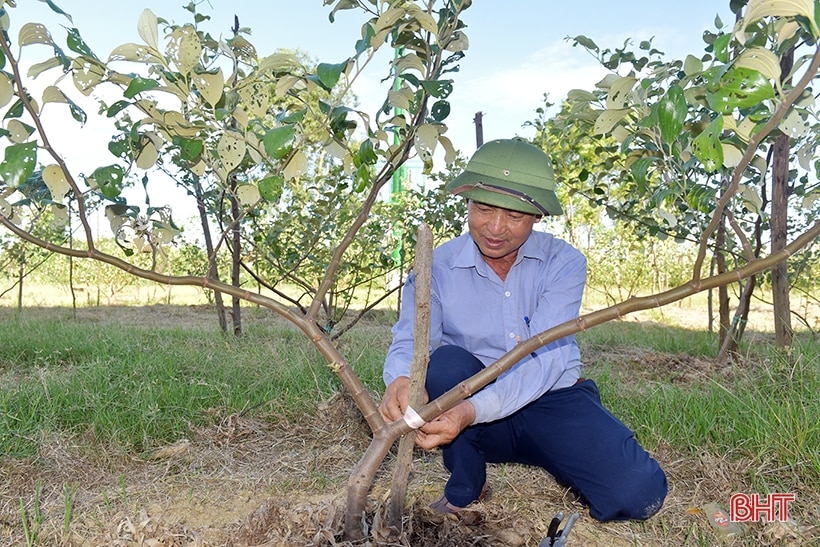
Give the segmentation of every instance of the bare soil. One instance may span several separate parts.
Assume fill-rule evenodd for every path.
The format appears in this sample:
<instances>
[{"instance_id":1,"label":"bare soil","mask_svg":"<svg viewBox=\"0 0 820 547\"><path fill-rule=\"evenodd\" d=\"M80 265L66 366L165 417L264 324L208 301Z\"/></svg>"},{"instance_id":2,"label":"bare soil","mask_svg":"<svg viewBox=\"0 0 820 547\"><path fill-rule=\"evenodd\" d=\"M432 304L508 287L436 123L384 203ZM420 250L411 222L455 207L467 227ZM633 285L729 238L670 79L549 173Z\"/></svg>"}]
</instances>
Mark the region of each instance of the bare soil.
<instances>
[{"instance_id":1,"label":"bare soil","mask_svg":"<svg viewBox=\"0 0 820 547\"><path fill-rule=\"evenodd\" d=\"M446 477L438 452L417 451L410 481L403 533L389 538L385 526L392 460L385 461L368 500L368 541L353 543L341 541L347 476L369 443L369 431L352 401L343 393L321 403L319 414L289 421L280 416L229 415L210 428L192 430L190 437L141 459L96 445L91 431L86 437L43 439L41 452L30 461L0 459L0 546L27 545L21 505L25 506L30 521L40 520L37 545L96 546L335 546L360 545L443 546L537 546L546 535L548 523L557 512L581 514L567 542L568 546L673 545L820 545L820 494L807 491L798 493L799 508L791 522L747 525L743 537L723 541L702 510L713 501L726 506L732 492L750 492L749 471L767 465L718 454L682 453L664 445L653 451L667 473L671 490L662 511L647 522L600 523L590 518L584 507L542 470L516 465L491 465L488 471L493 497L471 507L465 518L454 520L432 512L427 505L439 497ZM653 368L666 367L675 381L686 382L726 372L710 360L623 350L621 357L626 365L651 361ZM82 320L109 320L115 315L125 324L171 317L178 324L212 320L201 317L200 307L182 307L151 316L151 308L100 308L80 311ZM70 525L66 526L66 488L75 488Z\"/></svg>"}]
</instances>

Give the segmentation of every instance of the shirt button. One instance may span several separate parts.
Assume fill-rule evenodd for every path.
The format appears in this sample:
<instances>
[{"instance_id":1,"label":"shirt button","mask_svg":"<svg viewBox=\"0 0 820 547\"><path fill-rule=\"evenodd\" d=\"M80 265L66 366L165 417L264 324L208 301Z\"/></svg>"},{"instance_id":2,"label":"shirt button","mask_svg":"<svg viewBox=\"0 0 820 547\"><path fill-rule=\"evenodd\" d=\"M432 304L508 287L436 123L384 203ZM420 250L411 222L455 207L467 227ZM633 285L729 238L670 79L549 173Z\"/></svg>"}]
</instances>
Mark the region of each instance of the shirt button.
<instances>
[{"instance_id":1,"label":"shirt button","mask_svg":"<svg viewBox=\"0 0 820 547\"><path fill-rule=\"evenodd\" d=\"M516 337L514 336L516 336L514 332L510 332L509 337L511 338L511 339Z\"/></svg>"},{"instance_id":2,"label":"shirt button","mask_svg":"<svg viewBox=\"0 0 820 547\"><path fill-rule=\"evenodd\" d=\"M509 291L507 291L503 294L505 294L505 297L509 297L511 296L511 292Z\"/></svg>"}]
</instances>

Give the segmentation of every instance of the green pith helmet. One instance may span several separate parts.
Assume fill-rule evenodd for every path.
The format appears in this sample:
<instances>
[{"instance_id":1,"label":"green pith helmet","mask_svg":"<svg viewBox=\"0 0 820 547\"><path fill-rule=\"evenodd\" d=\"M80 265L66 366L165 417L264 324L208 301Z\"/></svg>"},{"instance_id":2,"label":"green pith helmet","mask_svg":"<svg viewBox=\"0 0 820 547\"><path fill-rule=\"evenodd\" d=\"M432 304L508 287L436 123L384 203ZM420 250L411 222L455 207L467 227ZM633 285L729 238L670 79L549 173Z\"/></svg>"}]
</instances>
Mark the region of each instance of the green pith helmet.
<instances>
[{"instance_id":1,"label":"green pith helmet","mask_svg":"<svg viewBox=\"0 0 820 547\"><path fill-rule=\"evenodd\" d=\"M563 211L556 194L553 168L547 155L539 148L519 139L500 139L487 142L476 151L461 174L446 184L446 189L454 194L463 196L478 202L507 209L540 216L561 215Z\"/></svg>"}]
</instances>

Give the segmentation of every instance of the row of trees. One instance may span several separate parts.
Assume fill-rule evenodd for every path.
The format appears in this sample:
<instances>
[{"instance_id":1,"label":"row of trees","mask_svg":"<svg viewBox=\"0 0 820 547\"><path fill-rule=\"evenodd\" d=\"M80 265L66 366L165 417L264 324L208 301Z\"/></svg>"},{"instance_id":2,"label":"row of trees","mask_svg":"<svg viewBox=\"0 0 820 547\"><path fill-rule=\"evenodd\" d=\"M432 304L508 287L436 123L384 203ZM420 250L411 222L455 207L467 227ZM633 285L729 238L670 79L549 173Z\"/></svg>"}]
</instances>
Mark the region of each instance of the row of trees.
<instances>
[{"instance_id":1,"label":"row of trees","mask_svg":"<svg viewBox=\"0 0 820 547\"><path fill-rule=\"evenodd\" d=\"M461 16L470 0L327 0L331 19L355 8L365 17L349 58L312 64L290 51L260 56L236 20L229 39L214 38L205 28L209 18L190 3L191 24L170 24L146 10L137 24L142 43L120 45L103 61L82 38L78 28L67 29L65 51L42 24L24 23L15 41L7 32L11 8L0 14L3 31L0 90L5 148L0 170L0 221L13 239L76 259L94 259L139 277L164 284L197 286L214 291L220 322L232 317L234 334L241 334L241 299L263 306L285 317L306 334L353 397L373 432L373 442L350 476L345 529L348 538L362 537L365 500L375 473L396 438L411 432L408 423L383 423L372 398L332 339L348 291L402 264L402 253L412 249L414 228L428 218L438 239L460 230L458 209L450 198L432 190L383 201L383 191L411 156L417 158L429 174L440 151L448 164L459 160L445 132L454 77L468 44ZM565 195L568 238L603 243L611 232L595 232L606 212L619 238L645 242L667 236L690 242L695 255L686 281L651 296L633 297L528 339L458 389L416 410L427 420L489 383L530 351L559 338L638 310L662 305L743 280L745 308L758 275L772 268L782 345L789 345L788 307L782 304L783 279L788 294L787 258L813 245L820 231L813 202L819 166L814 158L818 131L810 89L820 66L818 3L808 0L731 1L736 24L707 35L707 52L669 62L646 41L635 51L602 49L586 36L574 39L613 72L593 90L573 91L557 116L536 119L537 141L552 155ZM100 111L112 123L113 136L99 167L85 177L71 172L50 140L42 109L65 108L81 125L89 116L75 97L106 89ZM182 274L162 269L179 232L170 207L151 207L155 176L168 178L185 189L199 211L206 271ZM383 75L395 82L378 112L361 112L349 94L350 85L385 46L396 53ZM88 219L95 209L105 214L118 248L106 250ZM724 340L735 343L738 334L729 330L727 294L719 296ZM55 81L36 98L29 92L30 80L51 75ZM40 53L25 74L15 51ZM763 256L764 228L771 226L771 254ZM636 253L661 250L661 243L632 246ZM144 189L144 199L127 199L127 187ZM230 315L221 310L223 293L232 299ZM296 297L281 289L284 284L301 288ZM789 170L792 155L804 162ZM612 246L624 250L623 239L613 239ZM788 218L803 197L797 218ZM52 1L43 6L63 13ZM801 233L789 239L788 226Z\"/></svg>"},{"instance_id":2,"label":"row of trees","mask_svg":"<svg viewBox=\"0 0 820 547\"><path fill-rule=\"evenodd\" d=\"M618 233L616 228L599 225L583 247L588 258L590 276L588 292L598 299L614 303L635 295L667 289L684 281L688 273L685 260L681 261L681 255L692 254L693 248L686 249L674 241L648 242L648 246L627 235ZM18 240L8 240L8 247L0 252L0 263L5 274L1 295L27 286L31 290L46 286L56 287L68 294L81 290L92 296L79 301L83 305L105 305L120 301L128 302L136 288L153 285L105 263L71 259ZM363 282L340 287L334 294L337 305L328 307L328 316L343 330L367 308L382 304L392 294L391 305L396 301L399 270L386 241L391 241L390 227L401 224L406 215L406 209L380 219L374 226L386 226L387 230L372 236L376 244L357 254L347 267L357 275L363 276ZM209 259L202 246L195 243L180 242L170 247L157 266L164 274L202 276L208 271ZM269 287L257 281L273 278L272 272L283 272L285 267L274 267L269 260L254 260L250 257L243 263L250 271L243 271L241 286L269 293ZM305 285L286 278L273 285L273 289L298 305L305 292ZM98 240L98 248L109 253L116 253L118 248L113 238ZM152 257L146 252L134 256L133 261L141 267L151 268ZM228 257L222 256L217 265L223 271L230 266ZM204 296L210 302L214 301L212 291L206 291ZM284 246L281 239L268 246ZM318 259L312 266L318 269L323 263ZM386 209L394 210L394 204L385 204ZM150 299L136 303L152 303ZM418 205L419 214L425 209Z\"/></svg>"},{"instance_id":3,"label":"row of trees","mask_svg":"<svg viewBox=\"0 0 820 547\"><path fill-rule=\"evenodd\" d=\"M817 135L820 130L813 87L820 61L817 48L819 3L809 0L783 2L734 0L729 3L735 20L729 25L715 18L715 29L704 31L705 54L670 60L649 41L625 42L621 48L602 48L586 35L571 39L572 46L584 48L611 72L591 90L572 90L556 115L547 118L548 100L531 125L537 129L537 141L553 155L567 181L562 196L568 202L570 238L605 211L608 218L640 241L667 237L701 246L693 277L728 271L763 256L766 249L773 253L783 248L788 240L815 224L820 216L820 162L817 158ZM781 346L792 345L790 293L795 286L812 298L812 268L817 269L818 247L807 248L801 258L780 264L765 274L738 281L739 304L731 318L728 287L720 287L718 297L720 335L724 352L734 352L743 333L732 326L745 324L755 288L762 281L772 289L776 337Z\"/></svg>"}]
</instances>

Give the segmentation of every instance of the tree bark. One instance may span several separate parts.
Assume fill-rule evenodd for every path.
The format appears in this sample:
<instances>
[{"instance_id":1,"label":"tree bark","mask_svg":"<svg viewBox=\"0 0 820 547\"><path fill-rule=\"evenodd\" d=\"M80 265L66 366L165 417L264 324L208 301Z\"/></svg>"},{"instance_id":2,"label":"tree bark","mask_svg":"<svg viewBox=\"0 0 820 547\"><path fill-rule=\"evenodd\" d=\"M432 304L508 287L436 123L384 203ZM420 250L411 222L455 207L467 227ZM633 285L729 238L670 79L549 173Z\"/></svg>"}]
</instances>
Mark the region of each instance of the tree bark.
<instances>
[{"instance_id":1,"label":"tree bark","mask_svg":"<svg viewBox=\"0 0 820 547\"><path fill-rule=\"evenodd\" d=\"M25 251L21 246L21 251L20 255L18 277L18 292L17 305L18 311L21 311L23 306L23 286L25 275Z\"/></svg>"},{"instance_id":2,"label":"tree bark","mask_svg":"<svg viewBox=\"0 0 820 547\"><path fill-rule=\"evenodd\" d=\"M230 243L232 261L231 280L232 284L238 288L241 286L241 249L240 212L239 205L236 195L237 182L235 176L231 176L231 189L229 197L232 223L231 230L231 245ZM234 336L238 337L242 336L241 299L234 296L232 299L232 319Z\"/></svg>"},{"instance_id":3,"label":"tree bark","mask_svg":"<svg viewBox=\"0 0 820 547\"><path fill-rule=\"evenodd\" d=\"M208 259L208 269L205 277L218 281L220 280L219 273L207 212L201 185L198 179L194 184L194 189L198 212L203 231L203 235ZM214 291L214 299L218 321L220 328L223 333L227 332L227 323L223 298L221 291Z\"/></svg>"},{"instance_id":4,"label":"tree bark","mask_svg":"<svg viewBox=\"0 0 820 547\"><path fill-rule=\"evenodd\" d=\"M730 313L728 287L725 285L718 287L719 332L719 343L721 347L724 345L730 329ZM716 230L716 244L715 253L717 272L718 275L725 273L727 270L725 253L726 233L725 218L722 218Z\"/></svg>"},{"instance_id":5,"label":"tree bark","mask_svg":"<svg viewBox=\"0 0 820 547\"><path fill-rule=\"evenodd\" d=\"M790 192L789 183L790 140L787 134L776 136L774 147L772 190L771 238L771 251L774 255L786 246L788 223L788 197ZM793 333L791 322L790 300L789 296L790 288L788 272L788 261L781 261L772 268L772 283L774 318L775 342L780 348L787 348L792 345ZM790 49L781 59L781 74L787 77L792 68L793 62L793 49Z\"/></svg>"},{"instance_id":6,"label":"tree bark","mask_svg":"<svg viewBox=\"0 0 820 547\"><path fill-rule=\"evenodd\" d=\"M430 228L422 223L418 230L414 268L416 276L415 287L414 355L410 371L410 407L416 409L425 403L425 389L429 352L430 315L433 237ZM411 472L416 435L415 429L405 434L400 441L392 482L388 521L388 525L391 530L391 535L400 536L403 527L402 520L405 509L405 502L408 479Z\"/></svg>"}]
</instances>

